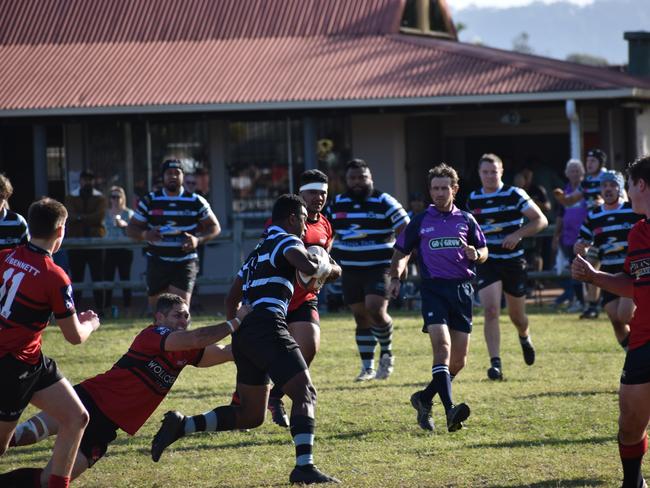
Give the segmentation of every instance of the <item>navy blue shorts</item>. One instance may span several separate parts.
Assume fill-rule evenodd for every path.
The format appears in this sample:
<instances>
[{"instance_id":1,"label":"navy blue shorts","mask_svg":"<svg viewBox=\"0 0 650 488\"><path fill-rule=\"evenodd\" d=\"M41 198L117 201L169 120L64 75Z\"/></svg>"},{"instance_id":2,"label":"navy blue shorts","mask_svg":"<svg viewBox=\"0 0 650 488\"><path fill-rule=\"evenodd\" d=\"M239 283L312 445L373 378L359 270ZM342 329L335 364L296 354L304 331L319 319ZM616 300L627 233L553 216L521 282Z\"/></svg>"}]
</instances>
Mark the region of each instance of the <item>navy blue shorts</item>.
<instances>
[{"instance_id":1,"label":"navy blue shorts","mask_svg":"<svg viewBox=\"0 0 650 488\"><path fill-rule=\"evenodd\" d=\"M472 306L474 290L470 282L466 280L436 279L424 279L421 284L420 289L422 304L422 316L424 321L423 332L428 333L427 326L434 324L445 324L451 329L470 334L472 330Z\"/></svg>"}]
</instances>

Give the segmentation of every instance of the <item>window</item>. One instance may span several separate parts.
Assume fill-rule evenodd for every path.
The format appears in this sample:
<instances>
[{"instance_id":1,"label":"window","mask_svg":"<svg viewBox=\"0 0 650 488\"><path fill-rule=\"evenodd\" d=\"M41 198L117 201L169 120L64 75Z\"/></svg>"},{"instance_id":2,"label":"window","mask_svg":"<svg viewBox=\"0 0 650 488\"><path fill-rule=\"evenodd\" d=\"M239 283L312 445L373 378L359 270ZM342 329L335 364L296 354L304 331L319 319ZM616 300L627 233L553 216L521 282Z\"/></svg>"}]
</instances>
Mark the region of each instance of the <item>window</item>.
<instances>
[{"instance_id":1,"label":"window","mask_svg":"<svg viewBox=\"0 0 650 488\"><path fill-rule=\"evenodd\" d=\"M229 123L228 140L229 163L228 168L232 192L232 215L237 217L260 220L267 218L277 197L282 194L295 191L295 183L304 168L303 151L302 123L298 120L285 120L251 121L238 121Z\"/></svg>"},{"instance_id":2,"label":"window","mask_svg":"<svg viewBox=\"0 0 650 488\"><path fill-rule=\"evenodd\" d=\"M345 117L322 118L316 121L317 149L317 154L318 168L329 176L329 198L345 191L345 165L352 157L349 118Z\"/></svg>"}]
</instances>

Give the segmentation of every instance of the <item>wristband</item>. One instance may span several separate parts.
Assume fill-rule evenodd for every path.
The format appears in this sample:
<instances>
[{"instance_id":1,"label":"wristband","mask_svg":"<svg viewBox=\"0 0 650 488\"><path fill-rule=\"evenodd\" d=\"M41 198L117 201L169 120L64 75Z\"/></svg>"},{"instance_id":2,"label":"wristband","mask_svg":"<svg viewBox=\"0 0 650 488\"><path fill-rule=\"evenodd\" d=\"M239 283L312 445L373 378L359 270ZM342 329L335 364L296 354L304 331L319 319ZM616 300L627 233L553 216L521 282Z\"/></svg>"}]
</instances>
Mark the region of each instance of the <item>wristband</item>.
<instances>
[{"instance_id":1,"label":"wristband","mask_svg":"<svg viewBox=\"0 0 650 488\"><path fill-rule=\"evenodd\" d=\"M230 334L234 333L235 330L233 325L231 321L230 320L226 320L225 322L228 326L230 330Z\"/></svg>"}]
</instances>

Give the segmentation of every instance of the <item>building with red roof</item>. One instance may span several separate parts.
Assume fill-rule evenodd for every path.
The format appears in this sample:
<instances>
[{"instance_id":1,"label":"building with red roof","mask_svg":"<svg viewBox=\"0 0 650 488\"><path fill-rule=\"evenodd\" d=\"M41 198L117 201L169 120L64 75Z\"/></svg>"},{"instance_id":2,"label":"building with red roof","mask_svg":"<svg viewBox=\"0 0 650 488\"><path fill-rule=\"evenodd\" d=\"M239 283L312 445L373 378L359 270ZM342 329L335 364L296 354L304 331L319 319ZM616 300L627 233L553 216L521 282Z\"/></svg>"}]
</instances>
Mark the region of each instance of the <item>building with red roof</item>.
<instances>
[{"instance_id":1,"label":"building with red roof","mask_svg":"<svg viewBox=\"0 0 650 488\"><path fill-rule=\"evenodd\" d=\"M481 153L494 152L503 157L507 172L526 166L560 175L567 159L595 146L603 148L618 167L650 148L650 73L636 75L458 42L445 0L429 0L156 0L20 0L1 3L0 37L0 165L19 189L12 204L22 211L36 195L48 194L61 198L76 186L80 170L91 168L105 189L114 183L125 187L132 202L155 184L161 159L171 155L184 159L190 171L199 169L202 187L226 228L235 217L258 218L268 211L276 195L296 189L295 180L304 169L319 167L332 176L332 193L342 189L341 168L350 157L362 157L370 163L377 185L404 200L410 192L425 192L423 175L432 164L445 160L459 169L465 186L476 184L476 163ZM634 40L642 50L648 38L639 32Z\"/></svg>"}]
</instances>

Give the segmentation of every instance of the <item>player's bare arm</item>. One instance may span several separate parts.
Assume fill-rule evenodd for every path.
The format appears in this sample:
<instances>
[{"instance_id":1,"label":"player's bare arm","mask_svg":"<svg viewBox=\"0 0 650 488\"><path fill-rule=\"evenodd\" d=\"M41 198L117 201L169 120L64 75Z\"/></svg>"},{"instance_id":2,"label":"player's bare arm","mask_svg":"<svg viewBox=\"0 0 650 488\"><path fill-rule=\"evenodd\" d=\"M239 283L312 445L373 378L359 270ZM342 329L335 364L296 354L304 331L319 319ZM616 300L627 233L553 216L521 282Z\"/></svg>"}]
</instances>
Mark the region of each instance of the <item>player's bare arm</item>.
<instances>
[{"instance_id":1,"label":"player's bare arm","mask_svg":"<svg viewBox=\"0 0 650 488\"><path fill-rule=\"evenodd\" d=\"M217 344L211 344L205 348L202 357L197 366L201 368L215 366L227 362L234 361L230 344L225 346Z\"/></svg>"},{"instance_id":2,"label":"player's bare arm","mask_svg":"<svg viewBox=\"0 0 650 488\"><path fill-rule=\"evenodd\" d=\"M405 254L394 248L389 273L391 279L388 290L389 297L396 298L399 296L401 286L400 277L404 274L410 255L411 254Z\"/></svg>"},{"instance_id":3,"label":"player's bare arm","mask_svg":"<svg viewBox=\"0 0 650 488\"><path fill-rule=\"evenodd\" d=\"M162 239L162 236L157 228L150 229L146 222L142 222L132 217L126 228L125 232L127 236L138 241L157 241Z\"/></svg>"},{"instance_id":4,"label":"player's bare arm","mask_svg":"<svg viewBox=\"0 0 650 488\"><path fill-rule=\"evenodd\" d=\"M185 232L185 241L183 244L183 249L188 252L194 250L199 246L215 238L220 234L221 230L219 222L214 214L210 214L209 216L199 222L199 235L193 235Z\"/></svg>"},{"instance_id":5,"label":"player's bare arm","mask_svg":"<svg viewBox=\"0 0 650 488\"><path fill-rule=\"evenodd\" d=\"M578 202L583 199L583 195L581 191L577 190L569 194L565 194L563 190L559 188L553 189L553 194L555 198L561 205L565 206L570 206Z\"/></svg>"},{"instance_id":6,"label":"player's bare arm","mask_svg":"<svg viewBox=\"0 0 650 488\"><path fill-rule=\"evenodd\" d=\"M290 264L298 270L308 275L314 275L319 269L320 262L317 256L308 253L304 247L291 247L285 252L285 257Z\"/></svg>"},{"instance_id":7,"label":"player's bare arm","mask_svg":"<svg viewBox=\"0 0 650 488\"><path fill-rule=\"evenodd\" d=\"M325 282L327 283L332 282L337 280L341 277L342 273L342 269L341 268L331 256L330 257L330 261L331 267L332 267L329 275Z\"/></svg>"},{"instance_id":8,"label":"player's bare arm","mask_svg":"<svg viewBox=\"0 0 650 488\"><path fill-rule=\"evenodd\" d=\"M238 308L241 301L243 297L243 281L241 277L235 276L230 288L225 298L225 310L227 319L231 319L235 317Z\"/></svg>"},{"instance_id":9,"label":"player's bare arm","mask_svg":"<svg viewBox=\"0 0 650 488\"><path fill-rule=\"evenodd\" d=\"M80 344L86 341L93 331L100 327L100 322L96 313L92 309L78 314L74 314L68 317L57 319L57 323L61 330L66 341L74 345Z\"/></svg>"},{"instance_id":10,"label":"player's bare arm","mask_svg":"<svg viewBox=\"0 0 650 488\"><path fill-rule=\"evenodd\" d=\"M167 338L165 342L165 351L180 351L204 348L219 341L237 330L243 319L251 310L249 306L243 306L238 310L234 319L215 325L202 327L194 330L180 330L172 332Z\"/></svg>"},{"instance_id":11,"label":"player's bare arm","mask_svg":"<svg viewBox=\"0 0 650 488\"><path fill-rule=\"evenodd\" d=\"M578 239L574 245L574 253L577 255L585 256L591 246L591 243L582 239Z\"/></svg>"},{"instance_id":12,"label":"player's bare arm","mask_svg":"<svg viewBox=\"0 0 650 488\"><path fill-rule=\"evenodd\" d=\"M548 221L543 213L535 203L531 201L528 208L527 208L521 213L530 221L525 225L520 228L520 229L505 237L502 244L503 248L511 250L515 248L520 241L525 237L533 236L548 226Z\"/></svg>"},{"instance_id":13,"label":"player's bare arm","mask_svg":"<svg viewBox=\"0 0 650 488\"><path fill-rule=\"evenodd\" d=\"M596 286L619 296L632 298L634 293L634 279L629 275L625 273L610 274L597 270L586 260L582 256L578 255L574 260L571 267L572 275L574 279L595 285Z\"/></svg>"}]
</instances>

